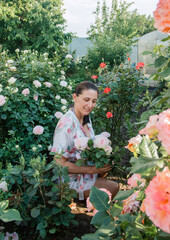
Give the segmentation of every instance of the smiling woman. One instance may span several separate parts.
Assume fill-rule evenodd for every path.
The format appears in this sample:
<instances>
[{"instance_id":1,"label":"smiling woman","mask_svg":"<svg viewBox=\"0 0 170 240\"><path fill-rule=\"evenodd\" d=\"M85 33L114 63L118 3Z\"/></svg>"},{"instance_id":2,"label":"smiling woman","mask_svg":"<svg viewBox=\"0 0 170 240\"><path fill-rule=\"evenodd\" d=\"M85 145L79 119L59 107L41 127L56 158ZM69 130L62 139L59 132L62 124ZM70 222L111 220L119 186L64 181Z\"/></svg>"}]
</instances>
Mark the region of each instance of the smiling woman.
<instances>
[{"instance_id":1,"label":"smiling woman","mask_svg":"<svg viewBox=\"0 0 170 240\"><path fill-rule=\"evenodd\" d=\"M76 162L79 158L80 154L80 150L76 148L75 143L77 138L87 139L94 138L95 136L92 125L89 115L92 110L95 107L99 92L97 86L91 82L84 81L77 86L73 95L74 107L70 109L66 114L62 116L57 125L54 133L53 146L51 151L62 155L60 159L55 157L58 164L62 165L64 167L68 167L70 182L69 181L70 188L74 189L78 192L79 200L83 200L89 196L90 189L94 185L99 188L105 188L112 193L112 199L118 191L118 184L112 181L99 177L99 173L103 175L111 169L111 165L107 164L100 168L96 168L96 166L90 164L87 166L77 166Z\"/></svg>"}]
</instances>

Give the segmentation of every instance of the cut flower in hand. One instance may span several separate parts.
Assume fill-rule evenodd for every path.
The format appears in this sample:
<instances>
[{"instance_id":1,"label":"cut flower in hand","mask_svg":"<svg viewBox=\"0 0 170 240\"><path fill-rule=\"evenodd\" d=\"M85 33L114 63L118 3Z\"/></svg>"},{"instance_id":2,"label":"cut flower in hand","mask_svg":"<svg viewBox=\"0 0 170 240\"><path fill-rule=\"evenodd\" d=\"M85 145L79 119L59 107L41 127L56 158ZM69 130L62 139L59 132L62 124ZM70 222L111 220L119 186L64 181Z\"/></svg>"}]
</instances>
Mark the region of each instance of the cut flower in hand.
<instances>
[{"instance_id":1,"label":"cut flower in hand","mask_svg":"<svg viewBox=\"0 0 170 240\"><path fill-rule=\"evenodd\" d=\"M76 163L78 166L85 165L95 165L97 168L102 167L106 164L108 164L110 160L110 156L112 151L112 147L110 145L110 140L106 137L106 133L102 134L95 136L95 138L94 139L84 138L77 138L75 142L75 146L77 150L77 155L76 153L77 159Z\"/></svg>"}]
</instances>

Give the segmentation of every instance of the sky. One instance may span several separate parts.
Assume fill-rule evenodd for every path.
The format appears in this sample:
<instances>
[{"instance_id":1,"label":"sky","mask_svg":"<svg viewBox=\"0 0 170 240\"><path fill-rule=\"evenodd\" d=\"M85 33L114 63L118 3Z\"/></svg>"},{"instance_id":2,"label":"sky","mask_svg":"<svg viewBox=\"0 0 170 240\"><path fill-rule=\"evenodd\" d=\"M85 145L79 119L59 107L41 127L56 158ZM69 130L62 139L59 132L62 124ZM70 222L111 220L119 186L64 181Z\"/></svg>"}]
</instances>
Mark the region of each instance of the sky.
<instances>
[{"instance_id":1,"label":"sky","mask_svg":"<svg viewBox=\"0 0 170 240\"><path fill-rule=\"evenodd\" d=\"M67 24L66 31L75 33L79 37L87 37L87 31L90 27L90 25L94 23L95 16L93 13L96 9L97 3L98 1L103 2L103 0L63 0L64 4L64 9L66 9L64 16L65 20L66 18ZM128 3L133 2L135 3L128 9L131 10L137 9L138 13L141 14L152 15L153 17L153 12L156 8L157 4L160 0L124 0ZM111 5L112 0L106 0L106 4L110 9Z\"/></svg>"}]
</instances>

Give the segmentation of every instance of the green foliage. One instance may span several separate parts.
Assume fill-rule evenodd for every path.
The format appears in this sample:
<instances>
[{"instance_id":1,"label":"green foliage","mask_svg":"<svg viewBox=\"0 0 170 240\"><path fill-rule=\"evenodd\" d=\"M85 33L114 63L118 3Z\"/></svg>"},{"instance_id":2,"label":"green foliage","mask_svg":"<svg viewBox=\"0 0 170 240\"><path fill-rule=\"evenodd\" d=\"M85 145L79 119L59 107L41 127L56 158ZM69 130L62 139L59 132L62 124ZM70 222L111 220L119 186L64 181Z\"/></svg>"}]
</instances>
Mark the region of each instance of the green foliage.
<instances>
[{"instance_id":1,"label":"green foliage","mask_svg":"<svg viewBox=\"0 0 170 240\"><path fill-rule=\"evenodd\" d=\"M117 0L112 0L112 6L110 11L106 4L106 1L103 1L102 7L100 7L100 3L98 3L95 14L95 23L90 26L90 30L88 32L89 37L92 41L94 43L92 47L88 49L88 53L87 55L90 69L96 69L99 65L103 58L105 62L112 67L115 65L118 65L125 60L126 56L125 54L130 50L130 45L134 42L134 38L140 36L144 34L152 31L155 29L153 25L154 22L152 16L139 15L135 9L133 12L129 12L129 7L133 4L131 3L122 2Z\"/></svg>"},{"instance_id":2,"label":"green foliage","mask_svg":"<svg viewBox=\"0 0 170 240\"><path fill-rule=\"evenodd\" d=\"M0 106L0 145L1 143L0 152L1 162L5 163L18 161L18 158L22 152L26 160L39 154L48 154L48 147L52 145L53 133L58 120L54 115L56 111L61 111L64 113L67 109L69 103L71 103L70 92L70 88L75 85L70 86L68 79L66 83L65 78L66 78L64 70L66 70L70 60L66 59L62 61L56 54L52 62L47 53L38 56L37 52L32 52L29 50L25 50L20 53L17 50L17 58L13 59L10 59L6 52L1 52L0 57L1 61L0 66L1 77L0 94L6 98L6 101L4 105ZM44 133L40 135L33 134L33 129L36 125L40 125L44 127ZM41 83L41 87L37 88L33 83L35 79ZM24 97L22 90L29 88L30 93ZM17 80L12 84L8 82L11 77ZM51 83L52 87L47 87L44 83L48 82ZM65 87L60 85L62 80L67 86ZM66 104L62 103L61 99L67 100ZM36 95L38 99L34 100Z\"/></svg>"},{"instance_id":3,"label":"green foliage","mask_svg":"<svg viewBox=\"0 0 170 240\"><path fill-rule=\"evenodd\" d=\"M47 164L45 157L42 158L38 157L31 159L29 164L24 161L20 158L20 165L15 165L9 164L7 168L3 170L4 179L8 182L9 190L12 195L11 199L13 199L10 204L18 210L12 210L15 211L20 210L22 218L17 218L16 213L13 216L13 220L23 220L24 223L30 225L34 233L37 237L37 239L48 239L49 234L53 234L58 231L62 225L67 227L73 219L74 217L68 205L71 203L71 199L75 194L74 190L70 190L68 183L69 179L68 174L68 169L62 167L55 162L55 160ZM3 221L6 217L2 214L0 217Z\"/></svg>"},{"instance_id":4,"label":"green foliage","mask_svg":"<svg viewBox=\"0 0 170 240\"><path fill-rule=\"evenodd\" d=\"M61 54L64 50L64 44L68 44L71 40L71 33L64 33L65 25L65 20L63 17L64 10L62 8L63 4L63 0L26 0L22 1L14 0L13 1L5 0L0 2L0 44L2 44L3 48L9 50L12 54L18 48L22 50L25 49L32 49L36 50L41 53L46 52L53 56L55 51Z\"/></svg>"},{"instance_id":5,"label":"green foliage","mask_svg":"<svg viewBox=\"0 0 170 240\"><path fill-rule=\"evenodd\" d=\"M13 209L7 209L7 208L9 205L9 200L3 200L5 201L1 201L0 204L0 219L4 222L18 221L22 221L22 219L19 212L17 210Z\"/></svg>"}]
</instances>

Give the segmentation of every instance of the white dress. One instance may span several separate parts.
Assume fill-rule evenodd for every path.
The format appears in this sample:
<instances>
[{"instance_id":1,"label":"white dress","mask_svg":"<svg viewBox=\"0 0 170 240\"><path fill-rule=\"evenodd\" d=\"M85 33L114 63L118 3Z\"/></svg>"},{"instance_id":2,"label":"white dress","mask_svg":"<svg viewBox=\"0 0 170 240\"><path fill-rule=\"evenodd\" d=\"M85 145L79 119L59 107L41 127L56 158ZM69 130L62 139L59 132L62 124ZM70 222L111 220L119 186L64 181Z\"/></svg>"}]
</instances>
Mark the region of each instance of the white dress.
<instances>
[{"instance_id":1,"label":"white dress","mask_svg":"<svg viewBox=\"0 0 170 240\"><path fill-rule=\"evenodd\" d=\"M60 153L62 152L64 157L68 159L68 161L75 163L77 159L76 154L78 151L75 146L74 143L75 139L78 138L83 137L87 137L83 128L81 124L73 111L69 110L67 113L62 116L57 125L54 132L53 145L52 149L56 152ZM71 189L75 189L79 194L79 200L84 200L84 192L85 190L89 190L95 183L97 178L97 174L69 174L70 181L69 184ZM87 124L91 138L94 138L94 133L91 122Z\"/></svg>"}]
</instances>

